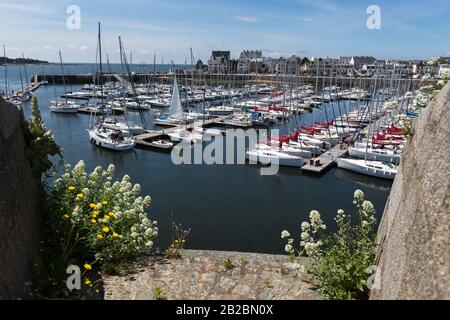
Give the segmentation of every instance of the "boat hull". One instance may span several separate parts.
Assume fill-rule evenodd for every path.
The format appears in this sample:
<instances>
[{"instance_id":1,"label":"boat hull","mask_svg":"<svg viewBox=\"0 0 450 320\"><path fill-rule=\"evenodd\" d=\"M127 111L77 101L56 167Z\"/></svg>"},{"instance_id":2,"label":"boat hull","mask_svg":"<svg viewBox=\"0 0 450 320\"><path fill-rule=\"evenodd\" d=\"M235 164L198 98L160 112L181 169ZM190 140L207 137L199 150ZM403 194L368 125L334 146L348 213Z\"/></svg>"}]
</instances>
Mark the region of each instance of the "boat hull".
<instances>
[{"instance_id":1,"label":"boat hull","mask_svg":"<svg viewBox=\"0 0 450 320\"><path fill-rule=\"evenodd\" d=\"M118 151L124 151L129 150L135 147L135 142L131 143L113 143L107 140L100 137L94 132L90 130L89 129L89 133L90 141L94 144L100 147L111 150Z\"/></svg>"},{"instance_id":2,"label":"boat hull","mask_svg":"<svg viewBox=\"0 0 450 320\"><path fill-rule=\"evenodd\" d=\"M357 160L353 159L339 158L337 161L338 167L344 169L358 173L375 177L390 180L394 180L396 171L392 170L386 170L373 168L366 165L364 160Z\"/></svg>"},{"instance_id":3,"label":"boat hull","mask_svg":"<svg viewBox=\"0 0 450 320\"><path fill-rule=\"evenodd\" d=\"M303 159L298 157L291 156L287 157L279 157L272 155L256 152L251 150L246 152L246 159L256 163L259 163L267 165L270 164L277 164L277 162L279 166L293 167L297 167L299 168L303 166Z\"/></svg>"}]
</instances>

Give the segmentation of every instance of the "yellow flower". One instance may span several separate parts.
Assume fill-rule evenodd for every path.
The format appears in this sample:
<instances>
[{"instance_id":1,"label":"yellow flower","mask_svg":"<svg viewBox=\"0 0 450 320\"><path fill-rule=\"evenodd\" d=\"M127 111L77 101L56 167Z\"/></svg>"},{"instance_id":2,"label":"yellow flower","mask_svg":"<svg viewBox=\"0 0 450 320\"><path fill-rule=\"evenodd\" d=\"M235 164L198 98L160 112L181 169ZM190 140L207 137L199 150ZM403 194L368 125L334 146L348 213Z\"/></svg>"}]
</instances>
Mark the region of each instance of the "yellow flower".
<instances>
[{"instance_id":1,"label":"yellow flower","mask_svg":"<svg viewBox=\"0 0 450 320\"><path fill-rule=\"evenodd\" d=\"M107 220L111 218L110 217L109 215L105 215L103 218Z\"/></svg>"},{"instance_id":2,"label":"yellow flower","mask_svg":"<svg viewBox=\"0 0 450 320\"><path fill-rule=\"evenodd\" d=\"M98 222L94 219L91 219L91 223L95 224Z\"/></svg>"},{"instance_id":3,"label":"yellow flower","mask_svg":"<svg viewBox=\"0 0 450 320\"><path fill-rule=\"evenodd\" d=\"M82 199L84 196L84 194L80 193L81 194L77 194L76 196L78 199Z\"/></svg>"},{"instance_id":4,"label":"yellow flower","mask_svg":"<svg viewBox=\"0 0 450 320\"><path fill-rule=\"evenodd\" d=\"M175 243L178 243L179 241L180 240L175 240Z\"/></svg>"},{"instance_id":5,"label":"yellow flower","mask_svg":"<svg viewBox=\"0 0 450 320\"><path fill-rule=\"evenodd\" d=\"M91 203L89 204L90 208L96 209L97 207L97 205L93 203Z\"/></svg>"},{"instance_id":6,"label":"yellow flower","mask_svg":"<svg viewBox=\"0 0 450 320\"><path fill-rule=\"evenodd\" d=\"M90 215L94 218L96 218L98 216L99 212L97 211L93 211L92 215Z\"/></svg>"},{"instance_id":7,"label":"yellow flower","mask_svg":"<svg viewBox=\"0 0 450 320\"><path fill-rule=\"evenodd\" d=\"M110 212L107 214L111 217L114 217L115 215L115 213L114 212Z\"/></svg>"},{"instance_id":8,"label":"yellow flower","mask_svg":"<svg viewBox=\"0 0 450 320\"><path fill-rule=\"evenodd\" d=\"M67 214L65 214L61 217L66 220L67 219L69 219L69 215Z\"/></svg>"},{"instance_id":9,"label":"yellow flower","mask_svg":"<svg viewBox=\"0 0 450 320\"><path fill-rule=\"evenodd\" d=\"M107 227L103 227L102 230L104 233L107 233L111 230Z\"/></svg>"},{"instance_id":10,"label":"yellow flower","mask_svg":"<svg viewBox=\"0 0 450 320\"><path fill-rule=\"evenodd\" d=\"M98 293L99 293L99 289L96 289L95 292Z\"/></svg>"},{"instance_id":11,"label":"yellow flower","mask_svg":"<svg viewBox=\"0 0 450 320\"><path fill-rule=\"evenodd\" d=\"M70 191L74 191L76 189L75 186L69 186L68 189Z\"/></svg>"},{"instance_id":12,"label":"yellow flower","mask_svg":"<svg viewBox=\"0 0 450 320\"><path fill-rule=\"evenodd\" d=\"M87 285L91 285L91 281L88 279L86 279L84 283Z\"/></svg>"},{"instance_id":13,"label":"yellow flower","mask_svg":"<svg viewBox=\"0 0 450 320\"><path fill-rule=\"evenodd\" d=\"M85 265L84 263L84 268L87 270L92 270L92 266L90 264L86 263Z\"/></svg>"},{"instance_id":14,"label":"yellow flower","mask_svg":"<svg viewBox=\"0 0 450 320\"><path fill-rule=\"evenodd\" d=\"M185 243L187 241L183 240L182 239L182 243Z\"/></svg>"},{"instance_id":15,"label":"yellow flower","mask_svg":"<svg viewBox=\"0 0 450 320\"><path fill-rule=\"evenodd\" d=\"M103 239L103 235L99 234L95 237L98 237L96 238L100 240Z\"/></svg>"},{"instance_id":16,"label":"yellow flower","mask_svg":"<svg viewBox=\"0 0 450 320\"><path fill-rule=\"evenodd\" d=\"M115 238L119 237L119 234L118 234L114 232L112 236Z\"/></svg>"},{"instance_id":17,"label":"yellow flower","mask_svg":"<svg viewBox=\"0 0 450 320\"><path fill-rule=\"evenodd\" d=\"M104 205L107 205L109 203L106 201L102 201L103 206Z\"/></svg>"}]
</instances>

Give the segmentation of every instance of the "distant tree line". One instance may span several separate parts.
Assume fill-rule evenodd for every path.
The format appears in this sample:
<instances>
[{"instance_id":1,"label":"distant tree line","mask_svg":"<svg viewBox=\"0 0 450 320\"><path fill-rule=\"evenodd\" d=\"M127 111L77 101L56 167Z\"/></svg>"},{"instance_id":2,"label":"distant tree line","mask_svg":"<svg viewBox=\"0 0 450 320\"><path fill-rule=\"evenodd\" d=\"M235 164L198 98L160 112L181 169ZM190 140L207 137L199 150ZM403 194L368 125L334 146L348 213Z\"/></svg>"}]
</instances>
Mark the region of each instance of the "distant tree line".
<instances>
[{"instance_id":1,"label":"distant tree line","mask_svg":"<svg viewBox=\"0 0 450 320\"><path fill-rule=\"evenodd\" d=\"M5 57L0 57L0 65L9 64L46 64L50 63L47 61L43 61L35 59L25 58L16 58L16 59Z\"/></svg>"}]
</instances>

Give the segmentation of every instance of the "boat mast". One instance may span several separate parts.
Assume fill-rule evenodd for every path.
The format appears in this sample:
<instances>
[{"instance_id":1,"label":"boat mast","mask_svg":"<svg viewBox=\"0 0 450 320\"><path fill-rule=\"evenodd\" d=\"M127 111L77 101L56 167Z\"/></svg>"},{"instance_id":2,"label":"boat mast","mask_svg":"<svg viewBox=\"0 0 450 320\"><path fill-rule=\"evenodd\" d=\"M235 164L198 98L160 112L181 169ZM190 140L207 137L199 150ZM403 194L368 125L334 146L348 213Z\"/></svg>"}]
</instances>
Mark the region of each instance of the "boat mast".
<instances>
[{"instance_id":1,"label":"boat mast","mask_svg":"<svg viewBox=\"0 0 450 320\"><path fill-rule=\"evenodd\" d=\"M55 98L55 107L59 106L58 105L57 93L56 91L55 78L53 70L53 68L49 69L51 70L52 77L53 87Z\"/></svg>"},{"instance_id":2,"label":"boat mast","mask_svg":"<svg viewBox=\"0 0 450 320\"><path fill-rule=\"evenodd\" d=\"M67 105L67 95L65 79L64 74L64 69L62 59L61 51L59 51L60 65L61 65L62 77L64 89L64 93L65 101L66 107Z\"/></svg>"},{"instance_id":3,"label":"boat mast","mask_svg":"<svg viewBox=\"0 0 450 320\"><path fill-rule=\"evenodd\" d=\"M372 112L378 97L377 91L378 79L378 67L375 75L374 84L374 86L372 96L372 110L370 110L370 104L368 104L369 119L368 134L367 132L366 142L365 161L367 161L368 152L369 140L371 140L371 136L372 132L371 133L372 121Z\"/></svg>"},{"instance_id":4,"label":"boat mast","mask_svg":"<svg viewBox=\"0 0 450 320\"><path fill-rule=\"evenodd\" d=\"M103 86L103 78L102 59L102 55L101 36L101 25L99 21L98 26L98 36L99 56L99 71L100 69L99 81L101 92L100 91L101 97L101 99L102 117L104 121L104 105Z\"/></svg>"},{"instance_id":5,"label":"boat mast","mask_svg":"<svg viewBox=\"0 0 450 320\"><path fill-rule=\"evenodd\" d=\"M20 65L19 66L19 72L20 76L21 86L22 98L24 94L25 93L24 91L24 87L22 73Z\"/></svg>"},{"instance_id":6,"label":"boat mast","mask_svg":"<svg viewBox=\"0 0 450 320\"><path fill-rule=\"evenodd\" d=\"M22 52L23 65L24 69L24 73L26 81L27 88L29 86L29 82L27 70L25 62L24 53Z\"/></svg>"},{"instance_id":7,"label":"boat mast","mask_svg":"<svg viewBox=\"0 0 450 320\"><path fill-rule=\"evenodd\" d=\"M7 73L7 62L6 53L6 49L5 45L3 45L4 61L4 70L5 84L5 88L4 97L6 98L8 95L8 90Z\"/></svg>"}]
</instances>

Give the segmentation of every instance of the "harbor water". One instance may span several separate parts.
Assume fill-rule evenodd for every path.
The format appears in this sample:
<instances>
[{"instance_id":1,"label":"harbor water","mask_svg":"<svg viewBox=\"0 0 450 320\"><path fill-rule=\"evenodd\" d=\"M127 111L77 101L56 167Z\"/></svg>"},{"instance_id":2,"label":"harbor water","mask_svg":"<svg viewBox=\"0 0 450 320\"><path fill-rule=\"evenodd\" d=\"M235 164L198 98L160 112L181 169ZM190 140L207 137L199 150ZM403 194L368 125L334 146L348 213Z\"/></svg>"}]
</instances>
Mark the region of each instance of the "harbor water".
<instances>
[{"instance_id":1,"label":"harbor water","mask_svg":"<svg viewBox=\"0 0 450 320\"><path fill-rule=\"evenodd\" d=\"M379 220L383 211L392 183L387 181L333 168L321 176L302 173L300 169L288 168L280 168L279 174L271 176L261 176L259 166L251 165L173 165L170 153L138 149L119 153L96 147L89 142L87 130L91 116L87 114L68 115L51 113L48 107L49 101L55 99L53 86L43 86L34 93L38 96L42 116L48 128L54 132L56 141L63 149L64 160L74 165L81 159L85 161L88 169L92 170L98 165L105 167L112 163L116 165L118 178L126 174L130 175L133 183L141 184L143 195L150 195L153 199L148 211L150 219L158 221L160 232L155 245L164 249L171 239L171 222L179 223L185 228L191 228L191 232L187 240L187 248L272 253L283 253L285 243L280 237L281 230L287 229L298 239L301 222L308 219L309 212L314 209L318 210L331 231L335 229L334 219L337 210L342 208L349 213L355 213L352 196L355 189L361 189L374 204ZM317 121L324 120L325 107L331 115L330 105L326 105L291 120L288 124L278 126L283 132L293 127ZM31 109L30 101L22 105L26 117L30 117ZM129 119L138 123L140 118L137 112L129 112ZM152 111L144 113L150 129L152 128ZM20 79L15 78L11 80L11 87L20 87ZM58 97L65 92L63 86L56 86ZM89 65L83 65L83 72L89 72ZM34 66L34 72L39 72L40 66ZM81 86L73 86L72 90L79 90ZM352 104L347 103L346 107L351 108Z\"/></svg>"}]
</instances>

